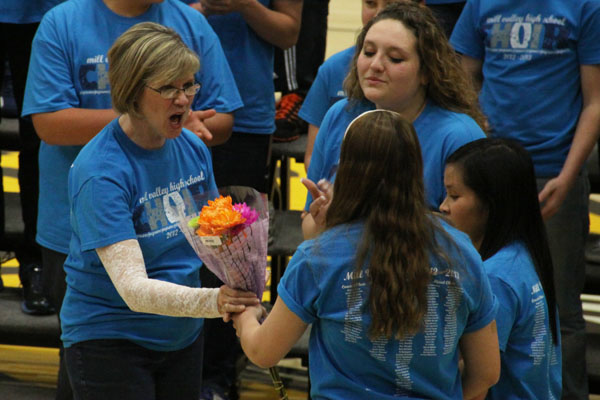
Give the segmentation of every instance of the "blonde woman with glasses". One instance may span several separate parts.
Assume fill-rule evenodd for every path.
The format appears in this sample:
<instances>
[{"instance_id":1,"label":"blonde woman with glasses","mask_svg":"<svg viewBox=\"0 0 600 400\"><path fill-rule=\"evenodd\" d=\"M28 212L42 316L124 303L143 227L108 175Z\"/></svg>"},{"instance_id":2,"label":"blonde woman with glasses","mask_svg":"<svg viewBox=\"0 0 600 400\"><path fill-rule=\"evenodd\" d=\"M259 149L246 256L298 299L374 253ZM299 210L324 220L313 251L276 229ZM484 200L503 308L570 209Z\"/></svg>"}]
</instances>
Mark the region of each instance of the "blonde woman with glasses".
<instances>
[{"instance_id":1,"label":"blonde woman with glasses","mask_svg":"<svg viewBox=\"0 0 600 400\"><path fill-rule=\"evenodd\" d=\"M199 398L202 373L203 318L218 318L229 312L242 311L246 305L256 305L259 301L253 293L236 291L226 286L210 289L200 287L199 270L202 264L179 230L176 207L195 207L192 201L216 190L209 151L201 139L184 127L194 96L200 88L194 76L200 64L197 56L173 29L147 22L135 25L118 38L108 53L111 64L109 75L113 107L120 114L83 148L73 163L69 176L72 237L69 255L65 263L67 289L61 312L62 332L68 374L76 399L184 399L195 400Z\"/></svg>"}]
</instances>

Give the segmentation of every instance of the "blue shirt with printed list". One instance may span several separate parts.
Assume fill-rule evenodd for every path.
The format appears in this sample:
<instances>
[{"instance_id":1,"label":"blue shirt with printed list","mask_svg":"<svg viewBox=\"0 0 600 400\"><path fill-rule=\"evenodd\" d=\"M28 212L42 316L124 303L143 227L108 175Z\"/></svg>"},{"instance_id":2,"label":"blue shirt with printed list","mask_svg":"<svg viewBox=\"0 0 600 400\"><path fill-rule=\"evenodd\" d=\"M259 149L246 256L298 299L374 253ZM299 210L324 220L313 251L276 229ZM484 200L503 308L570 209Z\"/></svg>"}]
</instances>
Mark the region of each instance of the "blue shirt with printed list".
<instances>
[{"instance_id":1,"label":"blue shirt with printed list","mask_svg":"<svg viewBox=\"0 0 600 400\"><path fill-rule=\"evenodd\" d=\"M461 375L458 366L458 342L463 334L479 330L493 321L497 306L479 255L465 234L442 223L445 232L437 232L438 242L453 263L450 268L447 262L436 256L430 255L432 278L427 291L427 310L423 327L418 333L400 339L380 337L372 340L367 335L371 319L369 308L366 304L369 294L368 267L356 271L356 253L364 228L362 222L336 226L326 231L314 240L304 242L293 256L278 286L278 294L288 308L306 323L312 324L309 345L309 368L311 380L311 399L423 399L462 399Z\"/></svg>"},{"instance_id":2,"label":"blue shirt with printed list","mask_svg":"<svg viewBox=\"0 0 600 400\"><path fill-rule=\"evenodd\" d=\"M515 242L506 246L484 262L484 267L489 279L492 289L498 300L499 306L496 318L501 356L501 374L499 382L489 390L487 399L561 399L562 373L560 338L556 338L556 345L552 341L548 307L543 289L529 253L523 243Z\"/></svg>"}]
</instances>

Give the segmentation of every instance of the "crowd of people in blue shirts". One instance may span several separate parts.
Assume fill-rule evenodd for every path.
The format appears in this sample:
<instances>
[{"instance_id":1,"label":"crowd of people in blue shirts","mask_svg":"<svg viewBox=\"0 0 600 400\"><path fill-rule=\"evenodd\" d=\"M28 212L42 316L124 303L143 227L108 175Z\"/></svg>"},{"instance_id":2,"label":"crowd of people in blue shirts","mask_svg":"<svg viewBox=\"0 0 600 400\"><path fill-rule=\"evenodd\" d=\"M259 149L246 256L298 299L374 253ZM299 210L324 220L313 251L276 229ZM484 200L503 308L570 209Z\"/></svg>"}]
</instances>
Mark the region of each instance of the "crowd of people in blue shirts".
<instances>
[{"instance_id":1,"label":"crowd of people in blue shirts","mask_svg":"<svg viewBox=\"0 0 600 400\"><path fill-rule=\"evenodd\" d=\"M531 399L587 399L585 326L580 297L585 277L584 247L588 231L588 181L584 164L600 134L600 1L432 0L362 0L362 27L354 46L328 58L320 67L297 115L309 125L305 160L307 196L302 225L305 242L297 249L277 287L278 296L268 316L256 295L228 287L207 271L179 231L175 206L223 186L244 185L268 193L269 152L275 127L274 53L297 43L302 22L303 0L40 0L34 5L0 0L3 54L20 45L21 64L11 64L11 73L19 79L22 150L19 168L30 172L20 181L22 194L30 201L26 241L35 251L20 251L24 284L33 272L43 276L43 292L23 306L31 314L57 313L62 328L57 399L235 398L236 360L242 350L253 363L268 368L282 359L310 325L309 357L310 397L316 399L456 398ZM28 35L7 34L15 25L27 29ZM170 185L184 177L188 185Z\"/></svg>"}]
</instances>

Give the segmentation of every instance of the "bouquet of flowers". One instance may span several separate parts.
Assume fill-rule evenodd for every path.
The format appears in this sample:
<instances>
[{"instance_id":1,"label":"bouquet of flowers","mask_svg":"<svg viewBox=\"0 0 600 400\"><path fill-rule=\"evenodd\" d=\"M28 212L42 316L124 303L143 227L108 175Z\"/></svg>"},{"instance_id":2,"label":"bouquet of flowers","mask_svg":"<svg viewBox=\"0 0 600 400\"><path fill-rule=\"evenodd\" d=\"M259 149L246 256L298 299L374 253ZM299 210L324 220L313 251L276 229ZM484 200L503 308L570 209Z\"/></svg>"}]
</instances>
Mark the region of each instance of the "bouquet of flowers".
<instances>
[{"instance_id":1,"label":"bouquet of flowers","mask_svg":"<svg viewBox=\"0 0 600 400\"><path fill-rule=\"evenodd\" d=\"M201 204L208 203L199 210L188 215L180 215L179 226L189 243L206 266L226 285L236 289L252 291L261 299L267 280L266 272L269 222L268 207L266 196L249 187L234 186L219 189L219 196L212 200L200 199ZM276 367L271 367L269 371L275 387L281 399L288 399L287 394Z\"/></svg>"},{"instance_id":2,"label":"bouquet of flowers","mask_svg":"<svg viewBox=\"0 0 600 400\"><path fill-rule=\"evenodd\" d=\"M220 195L201 208L200 212L196 212L189 215L181 216L179 226L189 243L203 262L219 279L232 288L251 291L260 299L264 290L267 278L266 273L269 217L266 197L251 188L243 187L227 187L219 191Z\"/></svg>"}]
</instances>

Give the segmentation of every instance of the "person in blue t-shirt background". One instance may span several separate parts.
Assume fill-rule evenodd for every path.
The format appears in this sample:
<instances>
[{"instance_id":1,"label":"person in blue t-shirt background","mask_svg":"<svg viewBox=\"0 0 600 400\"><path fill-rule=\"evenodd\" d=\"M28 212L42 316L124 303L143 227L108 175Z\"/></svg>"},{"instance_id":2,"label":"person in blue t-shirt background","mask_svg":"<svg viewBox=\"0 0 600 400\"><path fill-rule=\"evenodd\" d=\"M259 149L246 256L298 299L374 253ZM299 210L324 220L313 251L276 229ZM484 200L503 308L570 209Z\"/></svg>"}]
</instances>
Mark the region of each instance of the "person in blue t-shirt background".
<instances>
[{"instance_id":1,"label":"person in blue t-shirt background","mask_svg":"<svg viewBox=\"0 0 600 400\"><path fill-rule=\"evenodd\" d=\"M233 132L228 142L212 148L215 176L218 186L240 185L249 186L263 193L267 192L269 152L272 135L275 130L275 105L273 75L273 60L275 47L286 49L292 46L297 42L301 22L302 0L255 0L251 1L233 0L200 0L202 11L219 38L237 84L244 106L234 112Z\"/></svg>"},{"instance_id":2,"label":"person in blue t-shirt background","mask_svg":"<svg viewBox=\"0 0 600 400\"><path fill-rule=\"evenodd\" d=\"M470 398L486 390L498 380L500 361L494 318L497 306L479 256L466 235L444 223L429 211L425 198L423 167L418 139L412 125L398 113L385 110L373 110L360 115L351 125L343 141L332 203L328 210L323 233L315 239L304 242L293 256L278 286L278 299L262 326L259 322L264 310L253 306L232 317L244 350L252 361L262 367L274 365L286 354L310 324L309 365L312 398L342 399L445 398L459 399ZM464 362L462 374L459 370L459 346Z\"/></svg>"},{"instance_id":3,"label":"person in blue t-shirt background","mask_svg":"<svg viewBox=\"0 0 600 400\"><path fill-rule=\"evenodd\" d=\"M500 381L487 392L488 399L560 399L562 385L560 340L552 261L538 199L533 164L527 152L517 143L503 139L482 139L464 145L448 158L444 178L447 196L439 208L454 226L468 234L481 255L493 291L500 302L496 318L502 364Z\"/></svg>"},{"instance_id":4,"label":"person in blue t-shirt background","mask_svg":"<svg viewBox=\"0 0 600 400\"><path fill-rule=\"evenodd\" d=\"M395 111L413 123L418 135L424 162L424 178L427 202L431 209L437 209L445 196L443 184L443 171L446 158L456 149L467 142L485 137L482 127L485 119L478 106L476 94L468 77L462 69L453 50L431 11L423 5L412 2L397 2L389 5L366 24L357 39L356 50L344 87L348 97L337 102L327 111L316 139L307 176L313 182L331 178L330 173L338 162L340 147L345 130L352 120L366 110L377 108ZM313 196L320 202L324 200L315 186L310 184L305 211L309 211ZM311 237L314 216L308 213L303 220L303 231L306 238Z\"/></svg>"},{"instance_id":5,"label":"person in blue t-shirt background","mask_svg":"<svg viewBox=\"0 0 600 400\"><path fill-rule=\"evenodd\" d=\"M213 289L201 288L199 270L202 263L179 229L179 215L193 213L217 193L209 150L199 137L184 127L196 93L201 89L195 75L200 65L199 57L174 30L153 22L143 22L130 28L118 38L108 52L111 65L108 75L113 108L120 116L111 122L81 150L70 168L69 183L72 235L69 254L65 262L67 289L61 311L62 332L67 370L75 398L118 399L199 399L202 373L202 318L216 318L244 310L245 305L259 305L259 300L254 293L238 291L225 286Z\"/></svg>"},{"instance_id":6,"label":"person in blue t-shirt background","mask_svg":"<svg viewBox=\"0 0 600 400\"><path fill-rule=\"evenodd\" d=\"M203 13L219 38L245 106L234 112L233 133L227 143L212 147L213 168L216 182L219 187L235 185L249 186L263 193L268 193L268 167L272 137L275 130L275 107L273 69L275 48L289 48L297 41L300 28L303 0L255 0L251 1L229 0L203 0L189 4ZM206 324L203 398L212 399L215 392L224 399L237 398L238 358L243 355L232 326L214 318ZM205 285L218 288L223 283L207 269L202 269L202 280Z\"/></svg>"},{"instance_id":7,"label":"person in blue t-shirt background","mask_svg":"<svg viewBox=\"0 0 600 400\"><path fill-rule=\"evenodd\" d=\"M328 109L336 102L345 97L343 87L343 81L347 74L350 68L351 61L355 51L355 45L335 54L330 57L320 66L317 74L306 96L298 113L299 117L308 123L308 132L307 145L304 160L304 167L307 172L309 166L315 139L322 121ZM361 20L364 27L376 14L389 4L398 1L411 1L409 0L361 0ZM417 2L422 2L422 0L411 0Z\"/></svg>"},{"instance_id":8,"label":"person in blue t-shirt background","mask_svg":"<svg viewBox=\"0 0 600 400\"><path fill-rule=\"evenodd\" d=\"M15 255L19 263L19 276L23 289L22 311L31 315L45 315L54 313L54 309L43 292L42 281L42 258L40 249L35 239L38 208L39 180L38 154L40 142L30 118L23 117L18 120L18 129L20 142L18 175L21 211L24 228L22 242L17 244ZM0 0L0 91L6 74L5 65L9 67L12 86L11 95L14 99L16 116L20 116L23 104L32 41L40 21L45 13L64 0L34 0L28 1ZM5 206L2 179L2 171L0 168L0 239L3 235L5 227ZM5 114L7 98L5 98L1 114ZM0 276L0 291L3 286Z\"/></svg>"},{"instance_id":9,"label":"person in blue t-shirt background","mask_svg":"<svg viewBox=\"0 0 600 400\"><path fill-rule=\"evenodd\" d=\"M196 80L203 85L192 105L192 113L186 121L186 127L205 139L209 145L221 143L228 139L233 125L233 112L243 105L218 38L204 17L198 12L191 13L189 7L177 0L70 0L56 6L45 15L34 38L22 116L31 115L37 134L42 140L39 153L40 168L37 242L41 245L44 276L44 289L59 314L66 287L63 265L68 251L72 231L69 221L68 175L71 164L83 146L118 115L112 108L108 78L109 63L105 54L117 37L130 27L140 22L153 21L173 28L180 34L185 43L197 53L201 60L201 68L196 74ZM69 383L62 367L59 371L59 385Z\"/></svg>"},{"instance_id":10,"label":"person in blue t-shirt background","mask_svg":"<svg viewBox=\"0 0 600 400\"><path fill-rule=\"evenodd\" d=\"M585 324L580 296L585 282L585 246L589 229L589 186L585 163L600 135L600 54L600 0L554 0L541 2L529 0L470 0L466 4L451 37L451 43L462 56L462 64L480 87L480 104L489 121L491 136L512 138L525 147L533 159L542 209L552 255L562 338L563 384L563 398L587 399L589 390L586 366L586 345Z\"/></svg>"}]
</instances>

